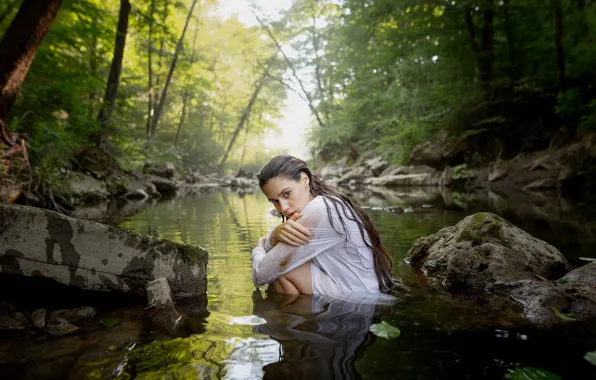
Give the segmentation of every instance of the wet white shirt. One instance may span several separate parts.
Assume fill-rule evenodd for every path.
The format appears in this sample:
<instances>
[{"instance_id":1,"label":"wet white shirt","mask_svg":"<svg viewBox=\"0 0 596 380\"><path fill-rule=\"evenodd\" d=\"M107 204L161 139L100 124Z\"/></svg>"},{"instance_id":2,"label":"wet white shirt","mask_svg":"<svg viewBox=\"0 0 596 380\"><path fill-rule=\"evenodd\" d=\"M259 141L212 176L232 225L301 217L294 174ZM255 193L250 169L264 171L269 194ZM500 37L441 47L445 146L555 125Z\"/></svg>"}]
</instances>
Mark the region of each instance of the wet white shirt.
<instances>
[{"instance_id":1,"label":"wet white shirt","mask_svg":"<svg viewBox=\"0 0 596 380\"><path fill-rule=\"evenodd\" d=\"M334 205L332 201L324 196L316 196L302 211L303 216L297 221L311 231L313 237L309 243L296 248L280 242L273 248L269 243L269 237L265 249L257 246L252 253L253 268L252 273L253 281L257 287L272 283L278 278L310 260L312 275L312 288L314 294L336 296L360 294L364 296L369 295L382 295L374 269L373 252L365 243L369 238L365 229L363 237L356 221L352 220L357 218L355 212L338 198L344 207ZM344 219L345 227L340 223L339 214ZM329 216L329 211L333 222L332 226Z\"/></svg>"}]
</instances>

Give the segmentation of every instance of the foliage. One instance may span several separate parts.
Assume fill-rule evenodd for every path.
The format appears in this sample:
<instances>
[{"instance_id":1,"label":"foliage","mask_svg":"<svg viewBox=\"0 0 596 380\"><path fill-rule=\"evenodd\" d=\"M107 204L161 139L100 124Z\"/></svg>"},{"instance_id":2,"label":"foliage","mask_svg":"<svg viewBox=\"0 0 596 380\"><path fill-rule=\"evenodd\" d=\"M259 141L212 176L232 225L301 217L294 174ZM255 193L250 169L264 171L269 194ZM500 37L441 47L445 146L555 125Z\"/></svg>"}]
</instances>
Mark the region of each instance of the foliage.
<instances>
[{"instance_id":1,"label":"foliage","mask_svg":"<svg viewBox=\"0 0 596 380\"><path fill-rule=\"evenodd\" d=\"M596 128L596 107L593 88L596 74L596 50L590 37L596 25L596 3L566 0L546 5L535 1L507 1L379 0L373 2L357 0L296 0L282 23L291 42L298 54L294 64L310 74L309 88L325 123L314 128L312 135L313 151L349 152L344 147L349 143L364 151L377 151L391 161L406 161L414 145L430 138L439 130L471 137L478 131L484 131L482 138L504 138L506 144L513 146L509 154L513 155L533 144L548 141L563 124L588 131ZM555 47L557 3L561 8L564 82L560 79L559 53Z\"/></svg>"},{"instance_id":2,"label":"foliage","mask_svg":"<svg viewBox=\"0 0 596 380\"><path fill-rule=\"evenodd\" d=\"M118 158L125 169L139 170L146 161L169 161L189 167L213 170L227 149L232 135L268 60L276 53L271 41L261 38L261 28L245 25L234 17L224 20L216 12L218 5L215 0L201 1L194 12L165 103L165 108L154 136L147 138L148 105L151 92L153 113L163 88L192 0L143 0L132 3L123 67L115 110L109 124L107 149ZM27 136L33 163L45 175L71 166L79 151L93 144L92 138L100 129L97 117L102 103L114 48L120 0L64 0L50 31L39 48L18 98L7 119L12 129ZM274 78L282 75L284 66L276 62L249 116L249 121L230 152L229 166L263 165L263 136L276 128L274 121L284 104L285 90ZM152 61L152 87L149 89L149 54ZM0 36L8 27L10 19L0 23ZM0 4L0 15L5 10Z\"/></svg>"}]
</instances>

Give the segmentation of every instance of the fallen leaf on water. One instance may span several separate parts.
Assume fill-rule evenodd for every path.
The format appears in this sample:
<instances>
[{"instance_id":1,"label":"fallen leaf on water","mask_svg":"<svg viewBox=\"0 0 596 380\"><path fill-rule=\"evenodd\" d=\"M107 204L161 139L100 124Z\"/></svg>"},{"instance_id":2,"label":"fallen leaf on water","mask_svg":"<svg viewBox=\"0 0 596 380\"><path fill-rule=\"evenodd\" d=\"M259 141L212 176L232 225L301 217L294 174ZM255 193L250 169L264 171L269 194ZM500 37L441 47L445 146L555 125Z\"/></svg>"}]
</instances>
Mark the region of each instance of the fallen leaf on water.
<instances>
[{"instance_id":1,"label":"fallen leaf on water","mask_svg":"<svg viewBox=\"0 0 596 380\"><path fill-rule=\"evenodd\" d=\"M370 326L369 330L376 336L388 339L392 339L396 338L401 334L400 330L396 327L392 326L384 321L378 324L374 324Z\"/></svg>"},{"instance_id":2,"label":"fallen leaf on water","mask_svg":"<svg viewBox=\"0 0 596 380\"><path fill-rule=\"evenodd\" d=\"M591 351L593 352L588 352L584 357L587 361L594 365L596 365L596 351Z\"/></svg>"},{"instance_id":3,"label":"fallen leaf on water","mask_svg":"<svg viewBox=\"0 0 596 380\"><path fill-rule=\"evenodd\" d=\"M119 323L119 321L118 319L108 318L100 321L100 323L103 327L110 328L114 327L115 325Z\"/></svg>"},{"instance_id":4,"label":"fallen leaf on water","mask_svg":"<svg viewBox=\"0 0 596 380\"><path fill-rule=\"evenodd\" d=\"M523 368L518 368L512 371L507 375L507 379L512 380L561 380L561 377L550 372L542 369L530 367L521 367Z\"/></svg>"}]
</instances>

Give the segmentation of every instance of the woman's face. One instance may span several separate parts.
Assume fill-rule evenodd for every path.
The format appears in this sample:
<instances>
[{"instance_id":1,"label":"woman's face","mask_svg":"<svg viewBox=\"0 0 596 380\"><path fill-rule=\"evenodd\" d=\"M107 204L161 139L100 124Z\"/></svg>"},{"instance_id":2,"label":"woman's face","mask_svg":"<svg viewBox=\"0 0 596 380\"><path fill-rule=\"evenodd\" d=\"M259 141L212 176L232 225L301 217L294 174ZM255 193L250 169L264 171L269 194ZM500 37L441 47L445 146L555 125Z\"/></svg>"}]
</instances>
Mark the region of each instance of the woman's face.
<instances>
[{"instance_id":1,"label":"woman's face","mask_svg":"<svg viewBox=\"0 0 596 380\"><path fill-rule=\"evenodd\" d=\"M309 181L307 174L301 173L301 179L297 181L290 177L283 175L278 176L271 179L261 188L263 192L274 205L277 211L281 212L285 216L289 218L296 212L301 212L310 200Z\"/></svg>"}]
</instances>

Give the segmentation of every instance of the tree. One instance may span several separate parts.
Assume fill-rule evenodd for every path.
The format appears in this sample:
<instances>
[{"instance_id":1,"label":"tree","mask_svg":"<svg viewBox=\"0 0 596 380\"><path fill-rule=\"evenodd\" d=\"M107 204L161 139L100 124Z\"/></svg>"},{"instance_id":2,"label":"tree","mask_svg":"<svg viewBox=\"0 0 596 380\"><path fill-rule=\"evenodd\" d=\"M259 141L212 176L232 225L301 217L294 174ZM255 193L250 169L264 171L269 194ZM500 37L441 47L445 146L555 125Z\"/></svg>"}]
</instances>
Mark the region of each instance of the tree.
<instances>
[{"instance_id":1,"label":"tree","mask_svg":"<svg viewBox=\"0 0 596 380\"><path fill-rule=\"evenodd\" d=\"M184 38L191 18L193 14L193 11L197 3L197 0L193 0L193 1L187 16L185 25L181 35L178 41L174 55L162 93L159 99L159 103L154 113L152 123L151 132L151 136L155 136L155 132L157 128L164 106L167 96L172 77L175 70L179 55L182 50L183 46Z\"/></svg>"},{"instance_id":2,"label":"tree","mask_svg":"<svg viewBox=\"0 0 596 380\"><path fill-rule=\"evenodd\" d=\"M98 118L102 128L101 132L97 135L96 144L101 145L108 124L113 116L120 79L128 29L129 16L131 8L130 0L120 0L120 8L115 43L115 47L105 93L102 106L99 113Z\"/></svg>"},{"instance_id":3,"label":"tree","mask_svg":"<svg viewBox=\"0 0 596 380\"><path fill-rule=\"evenodd\" d=\"M225 164L237 138L249 116L257 99L257 98L269 76L269 72L274 62L275 57L271 57L263 73L258 81L255 86L251 97L246 107L243 111L239 122L231 138L226 151L224 155L219 164L220 171L222 170Z\"/></svg>"},{"instance_id":4,"label":"tree","mask_svg":"<svg viewBox=\"0 0 596 380\"><path fill-rule=\"evenodd\" d=\"M14 102L36 54L38 48L54 20L62 0L25 0L0 43L0 121L3 122L11 107Z\"/></svg>"}]
</instances>

